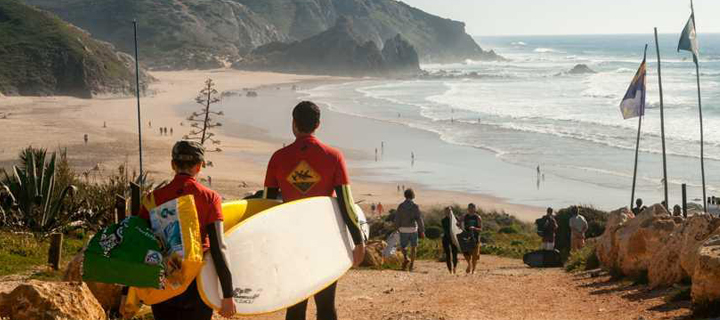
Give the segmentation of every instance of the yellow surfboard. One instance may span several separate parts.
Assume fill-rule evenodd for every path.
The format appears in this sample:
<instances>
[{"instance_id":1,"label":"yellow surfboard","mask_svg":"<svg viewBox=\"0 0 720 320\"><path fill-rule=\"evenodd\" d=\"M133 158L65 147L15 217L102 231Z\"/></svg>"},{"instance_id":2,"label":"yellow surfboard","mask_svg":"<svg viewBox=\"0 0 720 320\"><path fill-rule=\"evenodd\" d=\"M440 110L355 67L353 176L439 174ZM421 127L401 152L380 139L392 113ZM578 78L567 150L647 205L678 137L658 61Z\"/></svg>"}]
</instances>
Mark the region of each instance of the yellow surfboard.
<instances>
[{"instance_id":1,"label":"yellow surfboard","mask_svg":"<svg viewBox=\"0 0 720 320\"><path fill-rule=\"evenodd\" d=\"M225 234L241 222L257 213L281 204L281 201L261 199L251 199L249 200L240 200L223 203L222 207L224 219L224 228ZM182 292L170 292L172 289L161 290L157 289L139 288L131 287L128 292L125 305L123 307L125 314L135 314L143 304L153 305L165 301ZM186 287L190 285L194 279L194 277L185 280L182 287Z\"/></svg>"}]
</instances>

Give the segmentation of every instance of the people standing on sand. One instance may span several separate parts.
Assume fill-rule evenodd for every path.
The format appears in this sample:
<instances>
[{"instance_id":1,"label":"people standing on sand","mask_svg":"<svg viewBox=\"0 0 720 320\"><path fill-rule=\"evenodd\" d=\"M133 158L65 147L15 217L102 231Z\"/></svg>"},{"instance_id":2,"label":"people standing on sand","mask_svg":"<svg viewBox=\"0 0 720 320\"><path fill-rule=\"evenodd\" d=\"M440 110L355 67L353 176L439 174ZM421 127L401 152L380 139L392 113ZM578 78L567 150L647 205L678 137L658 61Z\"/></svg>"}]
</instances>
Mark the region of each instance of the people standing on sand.
<instances>
[{"instance_id":1,"label":"people standing on sand","mask_svg":"<svg viewBox=\"0 0 720 320\"><path fill-rule=\"evenodd\" d=\"M472 233L475 244L475 248L470 252L464 252L463 254L468 264L466 269L466 273L474 274L476 269L477 263L479 259L481 246L480 239L480 232L482 229L482 220L477 211L475 204L471 203L468 204L467 213L463 218L463 227L465 231Z\"/></svg>"},{"instance_id":2,"label":"people standing on sand","mask_svg":"<svg viewBox=\"0 0 720 320\"><path fill-rule=\"evenodd\" d=\"M632 212L634 215L638 215L639 214L647 207L643 206L643 200L640 198L639 197L636 201L636 207L634 208L632 208Z\"/></svg>"},{"instance_id":3,"label":"people standing on sand","mask_svg":"<svg viewBox=\"0 0 720 320\"><path fill-rule=\"evenodd\" d=\"M455 274L458 263L458 249L451 237L452 233L451 219L451 215L455 215L454 214L451 207L445 207L445 217L441 221L443 232L442 245L446 263L448 270L451 274Z\"/></svg>"},{"instance_id":4,"label":"people standing on sand","mask_svg":"<svg viewBox=\"0 0 720 320\"><path fill-rule=\"evenodd\" d=\"M107 128L106 123L106 121L104 121L103 124L103 128Z\"/></svg>"},{"instance_id":5,"label":"people standing on sand","mask_svg":"<svg viewBox=\"0 0 720 320\"><path fill-rule=\"evenodd\" d=\"M423 219L418 205L414 203L415 194L412 188L404 191L405 201L399 205L395 215L394 223L400 234L400 245L404 258L402 269L412 272L414 268L414 264L416 256L416 249L418 245L418 238L424 238L425 227Z\"/></svg>"},{"instance_id":6,"label":"people standing on sand","mask_svg":"<svg viewBox=\"0 0 720 320\"><path fill-rule=\"evenodd\" d=\"M304 101L296 105L292 112L292 131L296 138L295 142L275 152L268 165L263 196L266 199L276 199L280 194L284 202L286 202L318 196L331 196L335 194L338 200L340 212L352 238L355 248L353 252L353 263L356 267L363 261L365 252L364 238L357 218L348 175L343 154L335 149L324 144L314 135L320 124L320 109L314 102ZM318 319L329 320L337 319L335 301L337 281L315 295ZM305 320L308 301L305 300L287 309L286 320ZM297 216L289 216L288 219L297 219Z\"/></svg>"},{"instance_id":7,"label":"people standing on sand","mask_svg":"<svg viewBox=\"0 0 720 320\"><path fill-rule=\"evenodd\" d=\"M556 234L558 226L557 222L554 216L553 209L551 208L547 208L547 213L544 219L544 226L543 230L544 230L542 239L541 250L546 250L551 251L555 249L555 244Z\"/></svg>"},{"instance_id":8,"label":"people standing on sand","mask_svg":"<svg viewBox=\"0 0 720 320\"><path fill-rule=\"evenodd\" d=\"M236 312L236 306L233 297L234 292L231 273L227 263L226 247L224 242L222 200L219 194L201 185L196 179L204 164L204 147L197 142L187 141L178 141L172 149L172 168L175 173L174 179L168 184L154 191L144 199L139 217L146 220L150 220L150 214L160 214L153 211L154 207L148 207L149 204L160 205L184 195L193 195L197 212L198 220L201 225L200 234L203 251L209 252L215 266L215 270L218 275L223 298L221 304L220 314L225 317L232 317ZM154 319L161 320L189 319L210 320L213 315L213 309L207 306L201 298L194 280L185 291L179 295L163 302L151 306Z\"/></svg>"},{"instance_id":9,"label":"people standing on sand","mask_svg":"<svg viewBox=\"0 0 720 320\"><path fill-rule=\"evenodd\" d=\"M151 121L149 121L148 124L151 129L152 126Z\"/></svg>"},{"instance_id":10,"label":"people standing on sand","mask_svg":"<svg viewBox=\"0 0 720 320\"><path fill-rule=\"evenodd\" d=\"M399 189L401 189L400 185L397 185L397 191L399 194L401 190Z\"/></svg>"},{"instance_id":11,"label":"people standing on sand","mask_svg":"<svg viewBox=\"0 0 720 320\"><path fill-rule=\"evenodd\" d=\"M381 156L384 155L384 141L381 141Z\"/></svg>"},{"instance_id":12,"label":"people standing on sand","mask_svg":"<svg viewBox=\"0 0 720 320\"><path fill-rule=\"evenodd\" d=\"M173 129L171 126L170 130L170 134L172 137L173 133Z\"/></svg>"},{"instance_id":13,"label":"people standing on sand","mask_svg":"<svg viewBox=\"0 0 720 320\"><path fill-rule=\"evenodd\" d=\"M571 251L581 250L585 245L585 235L587 231L589 226L587 221L579 212L579 207L571 207L571 217L569 221L569 225L571 230Z\"/></svg>"}]
</instances>

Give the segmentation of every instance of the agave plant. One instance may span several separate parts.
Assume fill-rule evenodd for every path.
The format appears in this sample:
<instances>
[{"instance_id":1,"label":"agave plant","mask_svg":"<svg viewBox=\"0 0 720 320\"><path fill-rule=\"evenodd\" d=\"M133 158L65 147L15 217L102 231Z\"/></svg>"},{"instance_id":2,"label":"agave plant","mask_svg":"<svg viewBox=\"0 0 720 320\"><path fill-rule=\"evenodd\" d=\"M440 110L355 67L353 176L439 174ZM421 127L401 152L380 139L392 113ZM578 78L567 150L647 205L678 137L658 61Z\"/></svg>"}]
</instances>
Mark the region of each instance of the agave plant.
<instances>
[{"instance_id":1,"label":"agave plant","mask_svg":"<svg viewBox=\"0 0 720 320\"><path fill-rule=\"evenodd\" d=\"M50 160L46 163L47 151L43 149L37 149L30 147L22 151L20 155L21 164L13 167L11 175L4 171L4 178L0 183L0 187L8 193L12 203L9 210L2 213L5 225L24 228L34 232L47 233L57 230L72 220L73 211L66 208L66 199L74 194L77 188L72 185L58 187L55 182L56 154L51 155Z\"/></svg>"}]
</instances>

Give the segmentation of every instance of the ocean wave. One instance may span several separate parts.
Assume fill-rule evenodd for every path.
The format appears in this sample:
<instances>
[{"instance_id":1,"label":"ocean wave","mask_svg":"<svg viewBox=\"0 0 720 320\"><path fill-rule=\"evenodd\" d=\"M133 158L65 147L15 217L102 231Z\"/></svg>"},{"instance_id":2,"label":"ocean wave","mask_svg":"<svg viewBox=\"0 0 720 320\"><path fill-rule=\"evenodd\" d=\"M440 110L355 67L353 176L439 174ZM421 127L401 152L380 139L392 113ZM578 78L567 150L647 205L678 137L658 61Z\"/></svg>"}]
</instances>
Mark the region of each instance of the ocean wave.
<instances>
[{"instance_id":1,"label":"ocean wave","mask_svg":"<svg viewBox=\"0 0 720 320\"><path fill-rule=\"evenodd\" d=\"M518 42L512 42L511 45L516 46L527 46L527 43L520 41L516 41Z\"/></svg>"},{"instance_id":2,"label":"ocean wave","mask_svg":"<svg viewBox=\"0 0 720 320\"><path fill-rule=\"evenodd\" d=\"M565 53L561 51L560 51L550 48L545 48L541 47L533 50L534 52L539 53Z\"/></svg>"}]
</instances>

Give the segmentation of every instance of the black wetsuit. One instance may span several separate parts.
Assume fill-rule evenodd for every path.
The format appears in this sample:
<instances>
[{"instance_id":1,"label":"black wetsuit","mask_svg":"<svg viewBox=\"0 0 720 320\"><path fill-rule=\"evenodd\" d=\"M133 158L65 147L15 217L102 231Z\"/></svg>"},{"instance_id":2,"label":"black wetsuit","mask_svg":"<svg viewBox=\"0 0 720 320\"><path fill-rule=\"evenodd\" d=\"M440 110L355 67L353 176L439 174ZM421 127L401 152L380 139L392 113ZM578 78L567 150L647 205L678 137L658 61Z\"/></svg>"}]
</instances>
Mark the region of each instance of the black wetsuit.
<instances>
[{"instance_id":1,"label":"black wetsuit","mask_svg":"<svg viewBox=\"0 0 720 320\"><path fill-rule=\"evenodd\" d=\"M443 234L442 243L445 256L446 263L448 270L452 272L456 267L458 263L458 249L456 245L452 242L451 238L451 234L452 230L449 217L444 217L441 221L443 229Z\"/></svg>"}]
</instances>

